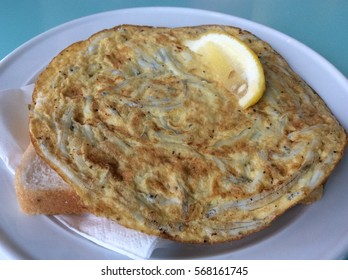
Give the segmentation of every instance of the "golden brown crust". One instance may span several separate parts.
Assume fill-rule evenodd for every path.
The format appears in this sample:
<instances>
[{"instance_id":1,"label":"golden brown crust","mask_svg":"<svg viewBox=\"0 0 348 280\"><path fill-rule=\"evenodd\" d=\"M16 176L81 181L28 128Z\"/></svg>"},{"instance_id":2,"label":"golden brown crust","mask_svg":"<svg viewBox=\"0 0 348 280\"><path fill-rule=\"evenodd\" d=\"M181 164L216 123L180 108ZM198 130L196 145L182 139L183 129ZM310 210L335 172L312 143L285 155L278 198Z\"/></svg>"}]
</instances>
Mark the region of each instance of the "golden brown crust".
<instances>
[{"instance_id":1,"label":"golden brown crust","mask_svg":"<svg viewBox=\"0 0 348 280\"><path fill-rule=\"evenodd\" d=\"M220 242L237 239L268 226L272 220L304 199L325 181L342 156L347 142L347 134L317 94L291 69L284 59L266 43L248 32L228 26L204 26L172 29L131 26L121 26L100 32L85 41L74 44L57 56L39 77L34 91L30 117L30 136L38 154L74 188L92 213L114 219L124 226L183 242ZM184 40L197 38L208 32L219 32L235 36L250 46L259 57L266 75L266 92L262 99L251 108L241 110L235 97L214 79L214 74L209 72L209 65L200 64L199 56L185 47Z\"/></svg>"},{"instance_id":2,"label":"golden brown crust","mask_svg":"<svg viewBox=\"0 0 348 280\"><path fill-rule=\"evenodd\" d=\"M303 199L300 203L308 205L309 204L311 204L321 199L323 195L324 191L324 186L320 186L316 188L310 193L310 194Z\"/></svg>"},{"instance_id":3,"label":"golden brown crust","mask_svg":"<svg viewBox=\"0 0 348 280\"><path fill-rule=\"evenodd\" d=\"M73 190L50 189L44 190L39 190L16 188L18 201L20 208L25 214L32 215L42 214L46 215L69 214L81 214L86 212L86 209L82 206L80 198L77 195Z\"/></svg>"},{"instance_id":4,"label":"golden brown crust","mask_svg":"<svg viewBox=\"0 0 348 280\"><path fill-rule=\"evenodd\" d=\"M87 212L81 200L74 190L69 186L60 178L58 176L47 164L38 157L32 145L29 145L25 152L21 161L16 171L14 183L17 197L20 208L24 213L32 215L37 214L55 215L56 214L81 214Z\"/></svg>"}]
</instances>

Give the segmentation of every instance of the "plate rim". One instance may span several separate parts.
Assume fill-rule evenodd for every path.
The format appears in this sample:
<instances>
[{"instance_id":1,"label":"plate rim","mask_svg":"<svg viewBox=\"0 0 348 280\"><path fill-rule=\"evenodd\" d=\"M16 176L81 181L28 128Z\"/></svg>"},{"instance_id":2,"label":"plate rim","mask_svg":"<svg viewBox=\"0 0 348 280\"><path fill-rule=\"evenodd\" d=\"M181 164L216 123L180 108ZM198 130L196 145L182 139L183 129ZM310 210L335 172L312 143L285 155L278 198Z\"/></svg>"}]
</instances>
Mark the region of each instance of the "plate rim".
<instances>
[{"instance_id":1,"label":"plate rim","mask_svg":"<svg viewBox=\"0 0 348 280\"><path fill-rule=\"evenodd\" d=\"M311 48L300 41L286 34L266 25L244 18L220 12L202 9L185 7L171 6L147 6L145 7L134 7L111 10L95 13L70 20L48 29L45 31L36 35L23 43L6 55L0 60L0 70L6 66L14 56L21 52L23 52L33 44L34 44L41 39L52 35L59 30L73 26L77 23L81 24L85 21L90 21L90 20L104 15L106 16L116 13L114 12L121 13L137 12L162 11L169 12L176 11L181 13L185 12L187 13L200 14L204 13L207 16L212 16L216 18L228 18L240 21L241 22L246 25L253 25L253 27L261 28L276 34L276 35L281 37L285 40L290 40L299 47L312 55L315 55L317 59L321 60L332 71L336 72L335 75L348 88L348 80L343 73L336 68L336 66L323 56Z\"/></svg>"},{"instance_id":2,"label":"plate rim","mask_svg":"<svg viewBox=\"0 0 348 280\"><path fill-rule=\"evenodd\" d=\"M71 20L49 29L35 36L15 49L3 58L0 62L0 71L7 66L5 65L11 62L12 56L14 56L21 52L25 52L27 48L32 47L35 43L43 38L51 36L56 32L62 29L67 28L71 25L75 25L77 22L81 24L86 21L105 15L107 16L119 12L127 13L135 11L149 11L154 12L155 10L160 11L172 12L184 11L188 13L192 12L199 14L203 13L206 17L208 16L230 18L235 20L242 21L248 25L254 25L264 29L268 32L276 33L276 35L291 41L299 47L307 51L317 59L318 59L333 71L338 79L347 90L348 88L348 81L342 73L330 62L318 53L299 41L283 33L272 28L250 20L223 13L206 10L190 8L172 7L163 7L159 6L157 7L140 7L106 11L93 14ZM348 250L348 243L346 248Z\"/></svg>"}]
</instances>

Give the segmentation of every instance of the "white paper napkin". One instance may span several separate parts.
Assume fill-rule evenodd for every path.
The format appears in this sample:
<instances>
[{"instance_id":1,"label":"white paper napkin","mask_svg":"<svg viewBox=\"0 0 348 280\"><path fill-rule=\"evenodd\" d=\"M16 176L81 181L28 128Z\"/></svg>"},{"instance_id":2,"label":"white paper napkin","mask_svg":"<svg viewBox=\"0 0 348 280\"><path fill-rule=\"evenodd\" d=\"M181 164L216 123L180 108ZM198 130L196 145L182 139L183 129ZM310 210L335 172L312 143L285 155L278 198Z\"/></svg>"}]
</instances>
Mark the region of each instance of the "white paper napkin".
<instances>
[{"instance_id":1,"label":"white paper napkin","mask_svg":"<svg viewBox=\"0 0 348 280\"><path fill-rule=\"evenodd\" d=\"M156 247L165 246L166 242L155 236L150 236L134 230L128 229L112 221L89 214L79 216L75 215L59 215L55 216L58 220L70 229L75 232L99 245L134 259L145 259L149 258ZM4 162L10 172L14 175L16 168L20 161L23 153L29 144L28 127L28 106L31 102L31 96L34 85L30 85L17 89L12 89L0 91L0 157Z\"/></svg>"}]
</instances>

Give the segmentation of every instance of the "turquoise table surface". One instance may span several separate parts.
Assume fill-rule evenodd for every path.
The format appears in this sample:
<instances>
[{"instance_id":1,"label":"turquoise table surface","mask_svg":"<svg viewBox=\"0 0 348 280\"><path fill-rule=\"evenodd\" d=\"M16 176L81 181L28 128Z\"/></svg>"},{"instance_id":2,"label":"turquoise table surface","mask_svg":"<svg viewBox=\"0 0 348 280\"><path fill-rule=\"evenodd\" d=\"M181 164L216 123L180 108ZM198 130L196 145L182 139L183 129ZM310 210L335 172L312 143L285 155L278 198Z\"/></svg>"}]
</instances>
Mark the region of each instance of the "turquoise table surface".
<instances>
[{"instance_id":1,"label":"turquoise table surface","mask_svg":"<svg viewBox=\"0 0 348 280\"><path fill-rule=\"evenodd\" d=\"M179 0L172 1L160 0L137 0L131 1L117 0L9 0L0 0L0 61L21 45L32 38L54 27L72 20L97 13L113 10L136 7L165 6L195 8L219 12L243 18L271 27L300 41L324 57L338 69L346 78L348 75L348 0L193 0L189 1Z\"/></svg>"},{"instance_id":2,"label":"turquoise table surface","mask_svg":"<svg viewBox=\"0 0 348 280\"><path fill-rule=\"evenodd\" d=\"M286 34L302 42L330 61L338 70L348 77L348 0L213 0L193 0L189 1L179 0L172 1L160 0L136 0L130 1L118 0L31 0L0 0L0 60L29 39L49 29L71 20L96 13L112 10L135 7L156 6L175 6L196 8L220 12L251 20L273 28Z\"/></svg>"}]
</instances>

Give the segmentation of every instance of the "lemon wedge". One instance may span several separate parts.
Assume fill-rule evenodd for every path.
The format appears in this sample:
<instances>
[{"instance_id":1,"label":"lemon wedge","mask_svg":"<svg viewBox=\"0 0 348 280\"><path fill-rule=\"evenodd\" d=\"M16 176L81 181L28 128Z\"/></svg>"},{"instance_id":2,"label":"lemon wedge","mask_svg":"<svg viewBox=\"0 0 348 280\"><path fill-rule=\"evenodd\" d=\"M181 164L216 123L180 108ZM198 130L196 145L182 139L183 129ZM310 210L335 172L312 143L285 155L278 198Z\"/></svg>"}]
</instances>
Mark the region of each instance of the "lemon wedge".
<instances>
[{"instance_id":1,"label":"lemon wedge","mask_svg":"<svg viewBox=\"0 0 348 280\"><path fill-rule=\"evenodd\" d=\"M245 109L253 105L259 101L265 90L265 79L262 65L258 57L250 47L240 40L234 37L228 35L217 33L210 33L195 40L186 40L184 43L190 50L200 55L201 62L214 73L215 78L229 91L237 96L240 107Z\"/></svg>"}]
</instances>

